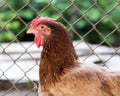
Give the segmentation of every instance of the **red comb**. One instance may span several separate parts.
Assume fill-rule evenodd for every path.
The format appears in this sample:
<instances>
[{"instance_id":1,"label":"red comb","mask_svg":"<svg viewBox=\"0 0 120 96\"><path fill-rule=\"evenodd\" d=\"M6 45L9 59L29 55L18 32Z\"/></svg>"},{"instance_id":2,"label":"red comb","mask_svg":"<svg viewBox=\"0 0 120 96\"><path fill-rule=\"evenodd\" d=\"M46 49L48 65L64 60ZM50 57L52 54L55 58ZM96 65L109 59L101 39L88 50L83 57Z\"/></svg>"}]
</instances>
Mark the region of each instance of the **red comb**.
<instances>
[{"instance_id":1,"label":"red comb","mask_svg":"<svg viewBox=\"0 0 120 96\"><path fill-rule=\"evenodd\" d=\"M55 21L55 19L54 18L44 17L38 17L34 19L33 19L30 25L30 29L31 27L35 27L39 24L46 21Z\"/></svg>"}]
</instances>

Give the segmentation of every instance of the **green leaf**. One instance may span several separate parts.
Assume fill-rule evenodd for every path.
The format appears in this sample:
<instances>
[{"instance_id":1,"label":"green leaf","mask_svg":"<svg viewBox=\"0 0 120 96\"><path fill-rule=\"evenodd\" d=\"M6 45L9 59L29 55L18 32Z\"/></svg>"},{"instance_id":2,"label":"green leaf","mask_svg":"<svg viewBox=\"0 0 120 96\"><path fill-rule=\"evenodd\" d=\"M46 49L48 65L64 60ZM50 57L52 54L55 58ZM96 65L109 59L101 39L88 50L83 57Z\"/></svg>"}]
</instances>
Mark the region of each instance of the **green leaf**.
<instances>
[{"instance_id":1,"label":"green leaf","mask_svg":"<svg viewBox=\"0 0 120 96\"><path fill-rule=\"evenodd\" d=\"M109 43L114 44L115 40L115 36L113 35L112 35L108 37L107 40Z\"/></svg>"},{"instance_id":2,"label":"green leaf","mask_svg":"<svg viewBox=\"0 0 120 96\"><path fill-rule=\"evenodd\" d=\"M0 42L5 42L8 41L6 42L11 41L14 39L14 35L10 32L7 32L3 31L5 32L0 33Z\"/></svg>"},{"instance_id":3,"label":"green leaf","mask_svg":"<svg viewBox=\"0 0 120 96\"><path fill-rule=\"evenodd\" d=\"M18 21L13 21L11 22L10 22L5 26L9 29L15 29L19 28L20 24L20 22Z\"/></svg>"},{"instance_id":4,"label":"green leaf","mask_svg":"<svg viewBox=\"0 0 120 96\"><path fill-rule=\"evenodd\" d=\"M33 17L34 13L32 10L29 10L25 9L27 10L22 10L19 14L20 17L30 19Z\"/></svg>"},{"instance_id":5,"label":"green leaf","mask_svg":"<svg viewBox=\"0 0 120 96\"><path fill-rule=\"evenodd\" d=\"M93 8L87 12L86 15L89 19L93 21L97 21L101 16L101 15L100 11L95 8Z\"/></svg>"}]
</instances>

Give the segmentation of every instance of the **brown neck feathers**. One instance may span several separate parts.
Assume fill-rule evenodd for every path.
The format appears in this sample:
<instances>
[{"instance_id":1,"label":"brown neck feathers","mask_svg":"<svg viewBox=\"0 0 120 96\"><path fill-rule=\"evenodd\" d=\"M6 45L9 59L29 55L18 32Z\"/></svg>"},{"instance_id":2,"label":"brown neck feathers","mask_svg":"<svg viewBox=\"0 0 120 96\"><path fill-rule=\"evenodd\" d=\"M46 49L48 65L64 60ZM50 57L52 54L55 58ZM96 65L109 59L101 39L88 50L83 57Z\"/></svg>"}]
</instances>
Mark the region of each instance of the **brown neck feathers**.
<instances>
[{"instance_id":1,"label":"brown neck feathers","mask_svg":"<svg viewBox=\"0 0 120 96\"><path fill-rule=\"evenodd\" d=\"M61 79L59 78L63 73L64 75L64 70L68 68L70 68L74 66L74 65L73 61L77 59L77 55L76 54L70 37L67 31L62 24L58 23L54 23L56 24L46 25L52 29L52 32L51 37L50 37L46 40L45 41L44 46L43 44L43 49L41 58L40 67L40 81L41 85L46 86L52 83L54 83Z\"/></svg>"}]
</instances>

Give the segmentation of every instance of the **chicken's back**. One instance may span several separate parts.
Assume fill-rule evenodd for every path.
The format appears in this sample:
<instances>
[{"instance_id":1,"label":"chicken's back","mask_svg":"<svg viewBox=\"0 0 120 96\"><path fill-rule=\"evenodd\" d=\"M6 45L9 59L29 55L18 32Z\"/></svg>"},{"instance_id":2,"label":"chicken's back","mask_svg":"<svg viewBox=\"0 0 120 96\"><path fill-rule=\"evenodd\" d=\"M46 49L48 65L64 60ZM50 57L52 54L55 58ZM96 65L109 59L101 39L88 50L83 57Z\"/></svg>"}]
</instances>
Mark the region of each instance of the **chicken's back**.
<instances>
[{"instance_id":1,"label":"chicken's back","mask_svg":"<svg viewBox=\"0 0 120 96\"><path fill-rule=\"evenodd\" d=\"M77 67L67 70L66 70L64 75L60 77L61 79L60 81L56 83L51 85L48 89L48 92L43 92L46 94L42 96L120 96L120 77L119 73L110 72L110 71L104 68L98 66L94 64L81 63L77 61L76 62L81 66L75 66Z\"/></svg>"}]
</instances>

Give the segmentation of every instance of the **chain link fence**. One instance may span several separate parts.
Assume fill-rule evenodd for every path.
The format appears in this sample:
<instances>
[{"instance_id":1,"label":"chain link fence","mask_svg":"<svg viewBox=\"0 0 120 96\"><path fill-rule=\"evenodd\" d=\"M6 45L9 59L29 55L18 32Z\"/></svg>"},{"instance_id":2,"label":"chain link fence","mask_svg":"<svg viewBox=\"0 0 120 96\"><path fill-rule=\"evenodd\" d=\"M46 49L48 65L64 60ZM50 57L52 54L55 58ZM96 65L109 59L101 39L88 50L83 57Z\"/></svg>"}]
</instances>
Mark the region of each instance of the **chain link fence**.
<instances>
[{"instance_id":1,"label":"chain link fence","mask_svg":"<svg viewBox=\"0 0 120 96\"><path fill-rule=\"evenodd\" d=\"M77 53L81 61L92 62L96 63L106 67L120 70L118 67L118 63L120 62L120 47L119 49L120 41L120 12L117 10L120 10L120 0L107 0L109 1L101 0L46 0L0 0L0 96L37 96L37 91L38 83L39 76L38 76L40 52L42 50L36 48L33 42L21 42L26 41L33 40L33 36L25 34L29 24L32 19L37 16L49 16L55 18L59 21L63 23L69 30L72 37L75 41L73 42ZM97 43L95 44L89 44L91 43Z\"/></svg>"}]
</instances>

